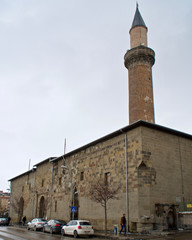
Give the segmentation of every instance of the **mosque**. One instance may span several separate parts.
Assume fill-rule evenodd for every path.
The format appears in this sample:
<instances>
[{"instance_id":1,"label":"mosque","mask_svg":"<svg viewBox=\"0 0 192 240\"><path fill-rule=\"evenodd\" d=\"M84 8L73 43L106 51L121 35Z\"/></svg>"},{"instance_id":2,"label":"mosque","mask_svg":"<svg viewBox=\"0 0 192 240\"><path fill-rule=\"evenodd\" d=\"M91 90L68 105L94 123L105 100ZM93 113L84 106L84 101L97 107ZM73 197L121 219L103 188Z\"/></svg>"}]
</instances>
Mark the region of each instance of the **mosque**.
<instances>
[{"instance_id":1,"label":"mosque","mask_svg":"<svg viewBox=\"0 0 192 240\"><path fill-rule=\"evenodd\" d=\"M90 198L90 192L91 184L102 181L111 188L119 187L117 198L109 200L107 204L108 229L112 230L114 225L119 224L122 213L126 214L128 228L130 232L140 232L144 231L174 229L180 227L188 227L192 226L192 147L192 135L155 124L153 93L152 67L155 62L155 51L148 47L147 38L147 27L137 6L130 32L130 48L124 56L124 64L128 71L129 93L129 125L96 140L75 150L56 158L52 157L38 163L30 170L9 180L11 184L11 200L10 215L13 222L20 222L24 215L29 220L35 217L62 219L67 221L72 218L90 220L95 229L104 229L105 220L103 207ZM74 215L71 211L72 205L75 210Z\"/></svg>"}]
</instances>

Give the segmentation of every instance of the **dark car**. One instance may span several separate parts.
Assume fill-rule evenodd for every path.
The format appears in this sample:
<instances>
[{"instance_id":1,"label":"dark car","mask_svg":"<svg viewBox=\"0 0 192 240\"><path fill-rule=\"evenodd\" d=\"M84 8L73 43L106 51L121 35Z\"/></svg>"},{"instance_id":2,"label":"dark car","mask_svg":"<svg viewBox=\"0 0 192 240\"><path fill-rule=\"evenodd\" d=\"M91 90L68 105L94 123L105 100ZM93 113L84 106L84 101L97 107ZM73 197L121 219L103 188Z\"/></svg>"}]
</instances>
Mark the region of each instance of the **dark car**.
<instances>
[{"instance_id":1,"label":"dark car","mask_svg":"<svg viewBox=\"0 0 192 240\"><path fill-rule=\"evenodd\" d=\"M43 228L43 232L50 232L51 234L54 233L59 233L61 232L61 228L65 225L67 224L65 223L67 222L54 219L49 220L46 224L44 224Z\"/></svg>"},{"instance_id":2,"label":"dark car","mask_svg":"<svg viewBox=\"0 0 192 240\"><path fill-rule=\"evenodd\" d=\"M27 230L33 229L34 231L41 230L42 230L44 225L47 221L44 219L40 218L36 218L27 223Z\"/></svg>"},{"instance_id":3,"label":"dark car","mask_svg":"<svg viewBox=\"0 0 192 240\"><path fill-rule=\"evenodd\" d=\"M8 218L0 218L0 225L3 226L8 226Z\"/></svg>"}]
</instances>

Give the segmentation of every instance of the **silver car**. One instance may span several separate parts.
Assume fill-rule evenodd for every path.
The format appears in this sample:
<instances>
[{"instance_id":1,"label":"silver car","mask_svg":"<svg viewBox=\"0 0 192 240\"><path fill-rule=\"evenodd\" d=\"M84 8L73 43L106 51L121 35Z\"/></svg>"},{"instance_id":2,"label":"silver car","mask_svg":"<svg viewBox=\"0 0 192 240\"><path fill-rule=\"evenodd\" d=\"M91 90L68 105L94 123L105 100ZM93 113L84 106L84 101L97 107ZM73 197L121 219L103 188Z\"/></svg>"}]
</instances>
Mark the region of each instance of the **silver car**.
<instances>
[{"instance_id":1,"label":"silver car","mask_svg":"<svg viewBox=\"0 0 192 240\"><path fill-rule=\"evenodd\" d=\"M34 231L41 230L42 230L44 225L47 221L41 218L34 218L34 219L27 223L27 230L33 229Z\"/></svg>"},{"instance_id":2,"label":"silver car","mask_svg":"<svg viewBox=\"0 0 192 240\"><path fill-rule=\"evenodd\" d=\"M6 218L0 218L0 226L8 226L8 219Z\"/></svg>"},{"instance_id":3,"label":"silver car","mask_svg":"<svg viewBox=\"0 0 192 240\"><path fill-rule=\"evenodd\" d=\"M65 235L73 235L75 239L76 238L79 236L85 235L89 236L94 235L94 231L92 226L90 222L86 220L71 220L71 221L67 223L67 224L63 226L61 230L61 234L64 236Z\"/></svg>"}]
</instances>

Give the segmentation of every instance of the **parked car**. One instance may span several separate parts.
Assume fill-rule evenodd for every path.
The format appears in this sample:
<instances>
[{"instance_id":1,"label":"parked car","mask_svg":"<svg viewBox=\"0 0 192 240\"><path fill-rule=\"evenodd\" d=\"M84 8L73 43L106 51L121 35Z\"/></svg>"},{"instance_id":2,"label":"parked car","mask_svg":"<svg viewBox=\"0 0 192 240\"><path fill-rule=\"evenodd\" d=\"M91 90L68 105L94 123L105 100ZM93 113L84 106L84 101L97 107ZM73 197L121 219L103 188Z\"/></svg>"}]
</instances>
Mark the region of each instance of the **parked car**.
<instances>
[{"instance_id":1,"label":"parked car","mask_svg":"<svg viewBox=\"0 0 192 240\"><path fill-rule=\"evenodd\" d=\"M47 221L45 219L39 218L34 218L34 219L27 223L27 230L33 229L34 231L41 230L42 230L44 225Z\"/></svg>"},{"instance_id":2,"label":"parked car","mask_svg":"<svg viewBox=\"0 0 192 240\"><path fill-rule=\"evenodd\" d=\"M86 220L72 220L62 227L61 232L62 236L67 235L73 235L75 239L76 238L79 236L87 235L88 236L94 235L94 231L92 226L90 222Z\"/></svg>"},{"instance_id":3,"label":"parked car","mask_svg":"<svg viewBox=\"0 0 192 240\"><path fill-rule=\"evenodd\" d=\"M54 219L49 220L47 223L44 224L43 228L43 232L50 232L51 234L54 233L59 233L61 232L61 228L65 225L67 224L65 223L67 222Z\"/></svg>"},{"instance_id":4,"label":"parked car","mask_svg":"<svg viewBox=\"0 0 192 240\"><path fill-rule=\"evenodd\" d=\"M0 225L3 226L8 226L8 218L0 218Z\"/></svg>"}]
</instances>

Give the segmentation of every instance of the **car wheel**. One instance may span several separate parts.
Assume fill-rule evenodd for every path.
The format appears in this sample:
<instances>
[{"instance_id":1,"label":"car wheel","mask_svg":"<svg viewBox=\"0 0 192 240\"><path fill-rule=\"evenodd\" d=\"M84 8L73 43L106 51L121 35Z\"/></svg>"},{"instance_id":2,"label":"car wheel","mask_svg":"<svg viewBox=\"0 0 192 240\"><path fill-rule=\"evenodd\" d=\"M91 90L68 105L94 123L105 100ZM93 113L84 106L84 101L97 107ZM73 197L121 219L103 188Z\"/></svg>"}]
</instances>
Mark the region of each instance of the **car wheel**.
<instances>
[{"instance_id":1,"label":"car wheel","mask_svg":"<svg viewBox=\"0 0 192 240\"><path fill-rule=\"evenodd\" d=\"M61 230L61 235L64 236L65 236L65 232L62 228Z\"/></svg>"},{"instance_id":2,"label":"car wheel","mask_svg":"<svg viewBox=\"0 0 192 240\"><path fill-rule=\"evenodd\" d=\"M34 227L34 231L37 231L37 229L35 225Z\"/></svg>"},{"instance_id":3,"label":"car wheel","mask_svg":"<svg viewBox=\"0 0 192 240\"><path fill-rule=\"evenodd\" d=\"M74 238L77 238L78 236L78 234L76 230L74 232Z\"/></svg>"},{"instance_id":4,"label":"car wheel","mask_svg":"<svg viewBox=\"0 0 192 240\"><path fill-rule=\"evenodd\" d=\"M29 226L27 226L27 230L30 230Z\"/></svg>"},{"instance_id":5,"label":"car wheel","mask_svg":"<svg viewBox=\"0 0 192 240\"><path fill-rule=\"evenodd\" d=\"M53 234L53 230L54 229L50 228L50 234Z\"/></svg>"}]
</instances>

